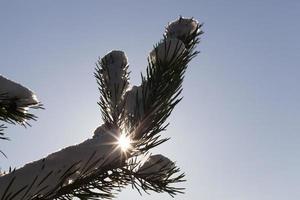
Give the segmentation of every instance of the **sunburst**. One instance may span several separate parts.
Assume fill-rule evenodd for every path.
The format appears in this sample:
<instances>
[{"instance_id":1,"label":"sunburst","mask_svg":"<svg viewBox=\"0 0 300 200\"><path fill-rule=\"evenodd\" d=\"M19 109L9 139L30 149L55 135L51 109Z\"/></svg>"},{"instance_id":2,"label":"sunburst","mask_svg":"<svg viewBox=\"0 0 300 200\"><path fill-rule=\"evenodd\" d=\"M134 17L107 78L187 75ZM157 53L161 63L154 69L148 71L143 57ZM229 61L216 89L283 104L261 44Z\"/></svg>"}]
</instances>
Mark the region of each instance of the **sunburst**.
<instances>
[{"instance_id":1,"label":"sunburst","mask_svg":"<svg viewBox=\"0 0 300 200\"><path fill-rule=\"evenodd\" d=\"M131 147L131 145L132 141L131 141L130 137L126 136L126 134L121 134L119 138L118 139L118 143L119 149L120 147L123 152L124 152L128 151Z\"/></svg>"}]
</instances>

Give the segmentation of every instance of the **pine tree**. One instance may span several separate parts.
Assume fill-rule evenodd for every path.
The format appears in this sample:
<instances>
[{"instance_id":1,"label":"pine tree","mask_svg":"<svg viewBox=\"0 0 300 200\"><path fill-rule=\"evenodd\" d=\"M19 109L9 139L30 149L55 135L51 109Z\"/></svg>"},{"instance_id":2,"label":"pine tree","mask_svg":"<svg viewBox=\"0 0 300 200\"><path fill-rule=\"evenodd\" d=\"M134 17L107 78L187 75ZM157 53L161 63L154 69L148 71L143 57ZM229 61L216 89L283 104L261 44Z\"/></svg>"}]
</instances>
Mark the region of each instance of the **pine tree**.
<instances>
[{"instance_id":1,"label":"pine tree","mask_svg":"<svg viewBox=\"0 0 300 200\"><path fill-rule=\"evenodd\" d=\"M100 94L99 104L104 124L96 129L92 138L88 139L77 145L71 146L49 155L45 158L28 164L23 167L0 175L0 194L1 200L50 200L54 199L67 200L76 197L80 199L112 199L123 187L130 185L139 192L165 192L173 196L179 193L183 193L183 188L178 188L174 184L184 181L184 175L174 163L163 155L151 155L150 150L166 141L170 138L162 138L161 134L168 126L167 119L176 105L181 101L182 84L185 72L189 62L199 53L195 48L199 41L199 37L202 33L200 24L195 20L181 17L168 25L163 38L156 44L148 57L148 64L145 75L141 74L141 85L132 87L129 82L128 60L124 52L116 50L112 51L97 61L95 74ZM6 123L29 125L28 120L35 120L37 117L27 111L31 108L42 108L41 104L37 99L32 91L19 84L0 76L0 120ZM6 125L0 125L0 139L7 139L3 132Z\"/></svg>"}]
</instances>

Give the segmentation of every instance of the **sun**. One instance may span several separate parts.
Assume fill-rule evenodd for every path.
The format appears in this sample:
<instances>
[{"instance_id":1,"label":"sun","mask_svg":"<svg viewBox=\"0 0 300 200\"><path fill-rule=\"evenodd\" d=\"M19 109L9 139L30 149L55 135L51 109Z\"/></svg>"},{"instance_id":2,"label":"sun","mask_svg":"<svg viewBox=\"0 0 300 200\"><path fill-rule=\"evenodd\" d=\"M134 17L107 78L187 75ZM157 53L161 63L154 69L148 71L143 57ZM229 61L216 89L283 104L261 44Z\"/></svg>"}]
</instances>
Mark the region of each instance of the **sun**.
<instances>
[{"instance_id":1,"label":"sun","mask_svg":"<svg viewBox=\"0 0 300 200\"><path fill-rule=\"evenodd\" d=\"M127 136L125 134L121 134L119 138L118 139L118 145L121 149L121 150L125 152L129 149L131 148L131 139Z\"/></svg>"}]
</instances>

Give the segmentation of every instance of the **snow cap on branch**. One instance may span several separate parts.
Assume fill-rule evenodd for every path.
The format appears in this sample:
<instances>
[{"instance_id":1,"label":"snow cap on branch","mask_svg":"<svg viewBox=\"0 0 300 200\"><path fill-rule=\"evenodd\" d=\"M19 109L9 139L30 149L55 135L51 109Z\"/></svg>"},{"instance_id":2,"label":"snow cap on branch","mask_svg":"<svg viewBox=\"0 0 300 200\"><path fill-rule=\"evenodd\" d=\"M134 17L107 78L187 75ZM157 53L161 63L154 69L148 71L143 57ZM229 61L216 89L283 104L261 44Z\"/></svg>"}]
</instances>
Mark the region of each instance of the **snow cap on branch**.
<instances>
[{"instance_id":1,"label":"snow cap on branch","mask_svg":"<svg viewBox=\"0 0 300 200\"><path fill-rule=\"evenodd\" d=\"M171 161L171 160L164 156L160 154L156 154L158 155L153 155L149 157L145 163L140 167L137 173L145 178L145 179L152 180L152 181L165 179L167 176L169 171L173 169L175 166L174 162Z\"/></svg>"},{"instance_id":2,"label":"snow cap on branch","mask_svg":"<svg viewBox=\"0 0 300 200\"><path fill-rule=\"evenodd\" d=\"M0 76L0 102L4 101L5 100L13 100L16 104L17 107L27 107L31 105L35 105L39 103L37 98L35 94L29 89L25 87L20 84L8 79L1 75Z\"/></svg>"},{"instance_id":3,"label":"snow cap on branch","mask_svg":"<svg viewBox=\"0 0 300 200\"><path fill-rule=\"evenodd\" d=\"M138 114L138 115L142 116L144 114L143 101L144 103L143 96L143 91L141 86L133 86L131 89L126 92L125 97L125 110L126 114L132 117L133 117Z\"/></svg>"},{"instance_id":4,"label":"snow cap on branch","mask_svg":"<svg viewBox=\"0 0 300 200\"><path fill-rule=\"evenodd\" d=\"M166 28L166 30L165 35L169 38L173 38L184 39L188 37L196 31L197 31L199 23L195 19L191 18L187 18L179 17L180 18L176 20L168 24L168 25Z\"/></svg>"},{"instance_id":5,"label":"snow cap on branch","mask_svg":"<svg viewBox=\"0 0 300 200\"><path fill-rule=\"evenodd\" d=\"M64 185L69 184L69 182L75 181L80 177L93 172L95 170L103 168L108 165L113 165L118 166L121 162L121 149L115 147L116 146L118 131L114 129L108 129L104 124L95 130L93 138L85 140L85 141L79 144L68 147L49 155L45 158L28 164L21 168L15 171L0 177L0 197L1 197L12 180L14 181L9 191L16 192L22 187L26 187L26 189L19 193L14 199L21 199L22 196L26 194L26 197L31 197L35 195L44 195L52 191L59 185L62 178L68 169L75 172L66 177ZM74 166L71 169L70 166Z\"/></svg>"},{"instance_id":6,"label":"snow cap on branch","mask_svg":"<svg viewBox=\"0 0 300 200\"><path fill-rule=\"evenodd\" d=\"M128 61L127 57L123 51L115 50L113 50L103 57L101 60L103 68L103 76L104 82L106 82L107 83L111 94L111 98L114 104L118 104L117 103L121 97L124 90L128 85L127 71L128 65Z\"/></svg>"},{"instance_id":7,"label":"snow cap on branch","mask_svg":"<svg viewBox=\"0 0 300 200\"><path fill-rule=\"evenodd\" d=\"M124 68L128 65L128 61L127 57L123 51L118 50L114 50L110 52L103 57L102 60L104 62L108 69L110 74L110 81L117 82L115 81L119 81L117 79L121 78L121 76L123 73Z\"/></svg>"},{"instance_id":8,"label":"snow cap on branch","mask_svg":"<svg viewBox=\"0 0 300 200\"><path fill-rule=\"evenodd\" d=\"M177 57L181 56L185 51L185 46L183 42L175 38L168 38L159 43L157 47L153 49L150 53L150 59L153 63L162 62L168 62L175 61Z\"/></svg>"},{"instance_id":9,"label":"snow cap on branch","mask_svg":"<svg viewBox=\"0 0 300 200\"><path fill-rule=\"evenodd\" d=\"M110 142L115 142L116 138L120 135L120 130L117 128L110 127L112 128L106 127L108 126L104 124L100 126L94 131L94 133L93 138L96 139L101 140L103 142L105 141Z\"/></svg>"}]
</instances>

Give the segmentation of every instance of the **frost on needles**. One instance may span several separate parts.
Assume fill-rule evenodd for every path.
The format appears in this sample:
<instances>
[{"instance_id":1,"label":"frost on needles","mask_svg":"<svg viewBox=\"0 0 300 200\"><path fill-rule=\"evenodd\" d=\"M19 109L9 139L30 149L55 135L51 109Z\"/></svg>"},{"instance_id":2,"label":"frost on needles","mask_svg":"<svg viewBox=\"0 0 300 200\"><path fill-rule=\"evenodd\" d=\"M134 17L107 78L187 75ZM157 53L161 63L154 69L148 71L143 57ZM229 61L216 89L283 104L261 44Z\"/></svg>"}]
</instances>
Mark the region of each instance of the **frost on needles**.
<instances>
[{"instance_id":1,"label":"frost on needles","mask_svg":"<svg viewBox=\"0 0 300 200\"><path fill-rule=\"evenodd\" d=\"M99 104L102 115L103 124L96 129L90 138L77 145L73 145L51 154L44 158L27 164L20 168L4 174L0 175L0 199L19 200L30 200L71 199L75 197L82 199L111 199L125 186L130 185L139 192L146 191L165 192L173 196L179 193L183 193L183 188L176 187L176 183L184 181L184 175L173 161L162 155L151 155L151 149L163 143L169 139L161 136L168 126L167 119L176 105L180 102L184 74L189 62L199 53L194 49L199 42L199 38L202 33L200 24L193 18L189 19L181 17L168 25L162 38L148 55L148 64L145 75L141 75L142 80L140 86L130 85L128 59L124 52L119 50L112 51L97 61L95 74L100 94ZM35 118L25 114L28 107L38 106L40 105L33 92L26 88L1 76L0 77L0 91L3 95L0 101L1 111L1 121L22 123L28 119ZM25 115L10 119L10 105L14 105L14 109ZM121 138L127 140L128 144L125 149L121 147ZM3 111L7 112L7 116L5 116Z\"/></svg>"}]
</instances>

